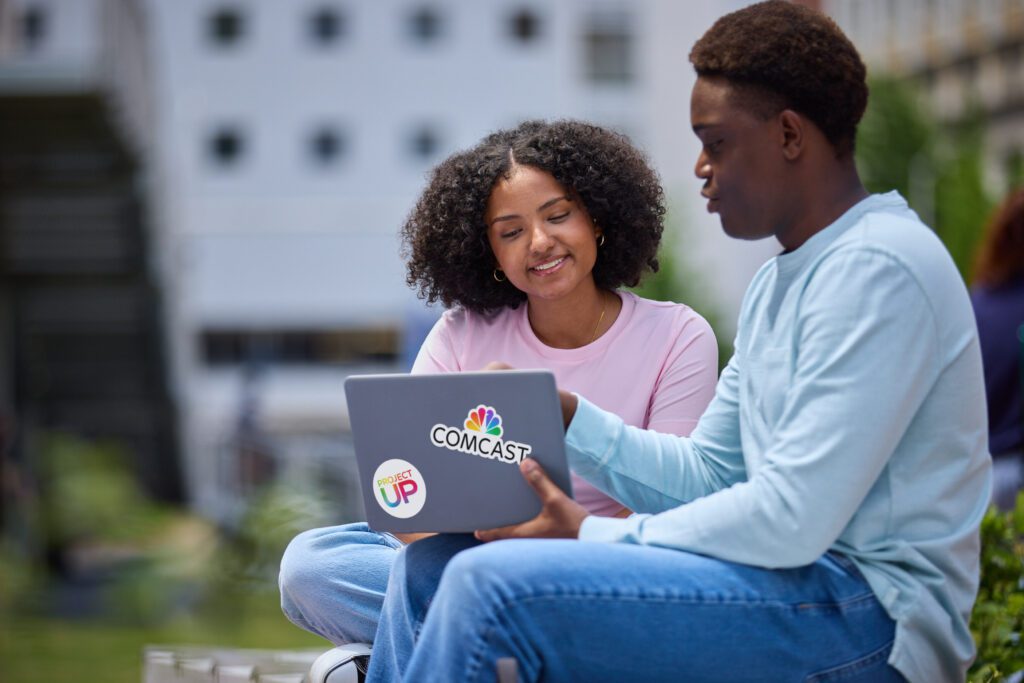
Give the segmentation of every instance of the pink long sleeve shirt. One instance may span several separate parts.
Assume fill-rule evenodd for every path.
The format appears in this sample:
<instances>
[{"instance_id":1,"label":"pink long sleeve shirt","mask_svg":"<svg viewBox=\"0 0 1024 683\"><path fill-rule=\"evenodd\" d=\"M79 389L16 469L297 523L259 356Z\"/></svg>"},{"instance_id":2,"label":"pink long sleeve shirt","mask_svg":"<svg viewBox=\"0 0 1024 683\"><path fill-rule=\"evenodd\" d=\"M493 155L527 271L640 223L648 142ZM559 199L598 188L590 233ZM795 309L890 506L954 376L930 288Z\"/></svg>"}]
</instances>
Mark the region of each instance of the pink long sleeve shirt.
<instances>
[{"instance_id":1,"label":"pink long sleeve shirt","mask_svg":"<svg viewBox=\"0 0 1024 683\"><path fill-rule=\"evenodd\" d=\"M647 300L628 292L618 292L623 304L618 317L606 333L592 343L577 349L558 349L547 346L538 339L528 322L526 305L504 310L490 317L458 309L446 311L425 340L413 365L412 373L436 373L480 370L491 361L500 361L519 369L547 369L554 373L559 388L578 393L596 405L621 417L626 424L666 433L688 436L714 395L717 378L717 343L712 329L702 317L685 305ZM576 500L594 515L613 515L624 506L573 473L573 487Z\"/></svg>"}]
</instances>

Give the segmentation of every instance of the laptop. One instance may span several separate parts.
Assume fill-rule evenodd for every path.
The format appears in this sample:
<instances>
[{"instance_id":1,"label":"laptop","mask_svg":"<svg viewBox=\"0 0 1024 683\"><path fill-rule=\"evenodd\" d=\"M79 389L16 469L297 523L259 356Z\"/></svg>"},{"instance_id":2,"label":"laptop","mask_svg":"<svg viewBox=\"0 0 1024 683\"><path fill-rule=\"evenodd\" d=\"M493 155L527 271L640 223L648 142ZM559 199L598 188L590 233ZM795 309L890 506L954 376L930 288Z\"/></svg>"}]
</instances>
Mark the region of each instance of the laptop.
<instances>
[{"instance_id":1,"label":"laptop","mask_svg":"<svg viewBox=\"0 0 1024 683\"><path fill-rule=\"evenodd\" d=\"M373 530L393 532L470 532L524 522L540 513L540 501L521 475L518 465L524 457L534 458L558 487L571 497L571 483L564 447L564 431L554 375L547 371L514 370L437 374L400 374L352 376L344 382L366 519Z\"/></svg>"}]
</instances>

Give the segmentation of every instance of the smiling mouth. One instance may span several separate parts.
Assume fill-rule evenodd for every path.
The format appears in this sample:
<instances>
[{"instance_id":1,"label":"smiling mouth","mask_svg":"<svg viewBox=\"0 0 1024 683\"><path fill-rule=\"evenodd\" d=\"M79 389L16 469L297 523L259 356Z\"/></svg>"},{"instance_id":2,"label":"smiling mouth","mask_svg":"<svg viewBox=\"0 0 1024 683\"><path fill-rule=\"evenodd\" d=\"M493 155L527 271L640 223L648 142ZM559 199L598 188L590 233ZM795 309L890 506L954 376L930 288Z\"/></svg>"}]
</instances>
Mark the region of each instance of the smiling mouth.
<instances>
[{"instance_id":1,"label":"smiling mouth","mask_svg":"<svg viewBox=\"0 0 1024 683\"><path fill-rule=\"evenodd\" d=\"M556 269L566 261L567 257L563 255L563 257L558 258L544 263L530 268L531 271L543 274Z\"/></svg>"}]
</instances>

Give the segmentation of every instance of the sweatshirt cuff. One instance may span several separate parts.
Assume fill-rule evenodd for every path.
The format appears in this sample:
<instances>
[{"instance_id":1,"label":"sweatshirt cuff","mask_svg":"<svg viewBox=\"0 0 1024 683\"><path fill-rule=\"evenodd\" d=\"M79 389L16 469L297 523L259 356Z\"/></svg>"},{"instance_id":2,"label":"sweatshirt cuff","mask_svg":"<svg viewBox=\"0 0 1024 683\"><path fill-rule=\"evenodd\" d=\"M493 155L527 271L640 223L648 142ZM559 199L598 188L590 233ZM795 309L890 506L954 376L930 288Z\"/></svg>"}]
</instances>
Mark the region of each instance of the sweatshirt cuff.
<instances>
[{"instance_id":1,"label":"sweatshirt cuff","mask_svg":"<svg viewBox=\"0 0 1024 683\"><path fill-rule=\"evenodd\" d=\"M640 521L650 515L633 515L627 518L605 517L590 515L583 520L578 535L579 540L593 542L622 543L639 543Z\"/></svg>"},{"instance_id":2,"label":"sweatshirt cuff","mask_svg":"<svg viewBox=\"0 0 1024 683\"><path fill-rule=\"evenodd\" d=\"M585 478L598 470L606 459L623 426L621 419L617 416L599 408L576 393L578 402L576 410L567 430L565 441L568 464L576 473Z\"/></svg>"}]
</instances>

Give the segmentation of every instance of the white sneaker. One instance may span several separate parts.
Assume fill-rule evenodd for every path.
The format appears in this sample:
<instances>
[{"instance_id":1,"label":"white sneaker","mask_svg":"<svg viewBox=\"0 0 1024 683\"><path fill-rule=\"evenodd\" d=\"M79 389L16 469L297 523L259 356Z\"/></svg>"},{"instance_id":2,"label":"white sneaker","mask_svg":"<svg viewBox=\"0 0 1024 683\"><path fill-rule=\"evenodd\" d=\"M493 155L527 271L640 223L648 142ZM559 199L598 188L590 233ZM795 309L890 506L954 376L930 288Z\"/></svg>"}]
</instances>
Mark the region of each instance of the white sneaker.
<instances>
[{"instance_id":1,"label":"white sneaker","mask_svg":"<svg viewBox=\"0 0 1024 683\"><path fill-rule=\"evenodd\" d=\"M317 658L310 669L308 676L309 683L363 683L371 652L370 644L354 643L336 647L324 653Z\"/></svg>"}]
</instances>

